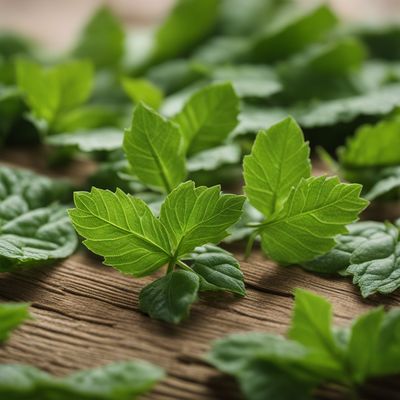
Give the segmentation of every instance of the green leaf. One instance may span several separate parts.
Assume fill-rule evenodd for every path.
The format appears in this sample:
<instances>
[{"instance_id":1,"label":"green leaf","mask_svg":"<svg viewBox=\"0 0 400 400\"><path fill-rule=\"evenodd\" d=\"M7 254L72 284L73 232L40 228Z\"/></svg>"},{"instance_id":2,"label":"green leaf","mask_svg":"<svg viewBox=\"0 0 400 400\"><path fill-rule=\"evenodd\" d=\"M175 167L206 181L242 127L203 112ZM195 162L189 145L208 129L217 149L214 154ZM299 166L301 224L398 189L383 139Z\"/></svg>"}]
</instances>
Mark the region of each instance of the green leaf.
<instances>
[{"instance_id":1,"label":"green leaf","mask_svg":"<svg viewBox=\"0 0 400 400\"><path fill-rule=\"evenodd\" d=\"M151 317L175 324L179 323L188 316L191 305L197 300L200 283L199 277L195 274L188 271L181 270L171 272L162 278L158 279L140 291L140 309Z\"/></svg>"},{"instance_id":2,"label":"green leaf","mask_svg":"<svg viewBox=\"0 0 400 400\"><path fill-rule=\"evenodd\" d=\"M23 303L14 303L16 304L8 303L2 303L0 306L0 343L6 341L9 337L11 332L24 322L25 320L30 318L29 309L29 304Z\"/></svg>"},{"instance_id":3,"label":"green leaf","mask_svg":"<svg viewBox=\"0 0 400 400\"><path fill-rule=\"evenodd\" d=\"M238 261L228 252L216 246L207 245L205 246L196 248L194 253L191 254L191 258L192 262L191 267L194 272L200 276L200 291L228 291L243 296L246 294L242 273Z\"/></svg>"},{"instance_id":4,"label":"green leaf","mask_svg":"<svg viewBox=\"0 0 400 400\"><path fill-rule=\"evenodd\" d=\"M161 207L160 216L160 221L165 227L169 234L171 246L175 257L181 257L194 250L195 247L210 243L216 244L228 235L227 229L237 221L242 213L242 209L245 198L242 196L227 194L221 194L221 190L219 186L215 186L210 188L202 187L195 187L193 182L189 181L180 185L170 193Z\"/></svg>"},{"instance_id":5,"label":"green leaf","mask_svg":"<svg viewBox=\"0 0 400 400\"><path fill-rule=\"evenodd\" d=\"M25 97L27 103L37 117L46 120L50 125L58 117L60 113L73 109L86 101L90 94L92 89L93 72L92 65L86 61L69 61L49 69L44 68L32 61L25 59L19 59L16 66L18 85Z\"/></svg>"},{"instance_id":6,"label":"green leaf","mask_svg":"<svg viewBox=\"0 0 400 400\"><path fill-rule=\"evenodd\" d=\"M280 211L292 188L303 178L309 178L311 171L311 164L309 158L310 151L308 144L304 142L304 138L301 129L292 118L288 118L273 126L266 131L262 131L258 134L252 149L251 155L245 157L243 167L244 167L245 191L250 203L261 212L262 212L267 219L275 213Z\"/></svg>"},{"instance_id":7,"label":"green leaf","mask_svg":"<svg viewBox=\"0 0 400 400\"><path fill-rule=\"evenodd\" d=\"M70 190L70 186L63 182L59 182L40 176L28 171L1 167L0 174L0 271L7 272L22 268L27 268L39 264L48 263L67 257L73 253L78 243L75 233L70 223L64 206L56 204L57 200L64 200L66 195Z\"/></svg>"},{"instance_id":8,"label":"green leaf","mask_svg":"<svg viewBox=\"0 0 400 400\"><path fill-rule=\"evenodd\" d=\"M73 52L73 56L88 58L94 63L97 68L114 68L120 64L124 51L124 46L125 36L122 24L113 14L109 8L103 6L98 9L84 28Z\"/></svg>"},{"instance_id":9,"label":"green leaf","mask_svg":"<svg viewBox=\"0 0 400 400\"><path fill-rule=\"evenodd\" d=\"M123 146L131 167L132 172L145 184L169 192L185 179L186 174L185 163L185 157L181 140L181 134L178 126L172 122L168 121L152 110L143 104L139 104L134 111L131 128L125 131L124 143Z\"/></svg>"},{"instance_id":10,"label":"green leaf","mask_svg":"<svg viewBox=\"0 0 400 400\"><path fill-rule=\"evenodd\" d=\"M358 383L362 383L367 379L371 372L371 362L376 355L382 322L385 315L383 308L377 308L362 315L355 320L351 328L351 332L347 352L347 361L353 374L352 379Z\"/></svg>"},{"instance_id":11,"label":"green leaf","mask_svg":"<svg viewBox=\"0 0 400 400\"><path fill-rule=\"evenodd\" d=\"M149 81L145 79L124 77L122 80L122 85L124 90L134 103L138 103L142 102L155 109L159 108L163 100L164 95L162 91L155 85Z\"/></svg>"},{"instance_id":12,"label":"green leaf","mask_svg":"<svg viewBox=\"0 0 400 400\"><path fill-rule=\"evenodd\" d=\"M223 142L228 136L231 131L235 128L238 122L237 118L239 113L239 100L230 83L211 84L210 85L196 92L186 103L182 111L175 116L174 120L180 127L185 140L185 147L188 151L190 155L216 146Z\"/></svg>"},{"instance_id":13,"label":"green leaf","mask_svg":"<svg viewBox=\"0 0 400 400\"><path fill-rule=\"evenodd\" d=\"M390 224L386 224L385 231L369 240L362 243L355 249L350 258L350 265L345 272L353 275L353 283L359 285L363 297L367 297L375 293L389 294L400 287L400 253L399 232L397 228Z\"/></svg>"},{"instance_id":14,"label":"green leaf","mask_svg":"<svg viewBox=\"0 0 400 400\"><path fill-rule=\"evenodd\" d=\"M380 197L385 194L389 193L395 190L400 188L400 167L396 166L397 167L389 167L381 169L379 173L379 179L367 192L364 196L367 200L371 201L376 199Z\"/></svg>"},{"instance_id":15,"label":"green leaf","mask_svg":"<svg viewBox=\"0 0 400 400\"><path fill-rule=\"evenodd\" d=\"M110 151L120 149L122 146L123 138L123 134L120 130L113 128L101 128L89 131L80 131L72 133L59 134L50 136L45 139L46 143L52 146L59 147L70 147L77 148L81 151L85 152L104 151Z\"/></svg>"},{"instance_id":16,"label":"green leaf","mask_svg":"<svg viewBox=\"0 0 400 400\"><path fill-rule=\"evenodd\" d=\"M130 400L149 391L158 381L164 378L164 370L144 361L126 361L107 365L96 369L80 371L64 378L57 378L31 366L6 364L0 365L0 395L5 398L16 400L24 400L28 399L37 400L49 400L53 399L62 400L72 399L77 400L93 399L112 400Z\"/></svg>"},{"instance_id":17,"label":"green leaf","mask_svg":"<svg viewBox=\"0 0 400 400\"><path fill-rule=\"evenodd\" d=\"M335 244L334 237L339 234L347 232L346 225L356 220L359 213L367 206L368 202L359 197L361 186L356 184L342 184L337 177L323 177L312 177L302 181L290 192L289 197L281 211L263 224L260 230L263 250L273 259L284 264L301 263L309 261L333 248Z\"/></svg>"},{"instance_id":18,"label":"green leaf","mask_svg":"<svg viewBox=\"0 0 400 400\"><path fill-rule=\"evenodd\" d=\"M308 357L308 361L318 366L322 369L330 369L334 373L340 373L342 368L341 364L343 355L337 345L332 330L332 308L330 303L325 299L305 290L297 289L295 293L295 305L290 328L288 334L289 339L296 341L300 343L310 350Z\"/></svg>"},{"instance_id":19,"label":"green leaf","mask_svg":"<svg viewBox=\"0 0 400 400\"><path fill-rule=\"evenodd\" d=\"M74 197L76 208L68 211L77 232L86 239L84 243L87 248L105 258L104 263L117 269L122 272L138 277L151 274L169 261L171 252L167 233L163 225L152 213L149 207L141 200L124 193L118 189L115 194L107 190L92 188L91 192L75 192Z\"/></svg>"},{"instance_id":20,"label":"green leaf","mask_svg":"<svg viewBox=\"0 0 400 400\"><path fill-rule=\"evenodd\" d=\"M375 125L364 125L356 131L355 135L347 140L346 146L340 149L339 154L339 161L344 167L354 168L384 166L400 164L400 156L397 150L400 146L400 118L396 117L391 119L382 121Z\"/></svg>"},{"instance_id":21,"label":"green leaf","mask_svg":"<svg viewBox=\"0 0 400 400\"><path fill-rule=\"evenodd\" d=\"M279 61L293 54L302 50L309 45L317 42L324 38L332 29L337 24L337 19L330 9L326 5L322 5L306 12L302 14L295 10L290 15L284 14L268 25L264 32L258 35L254 41L251 51L251 60L264 63Z\"/></svg>"},{"instance_id":22,"label":"green leaf","mask_svg":"<svg viewBox=\"0 0 400 400\"><path fill-rule=\"evenodd\" d=\"M158 63L162 61L182 55L189 51L209 34L215 25L217 17L219 2L216 0L178 0L171 12L156 31L155 36L155 41L151 59L153 63Z\"/></svg>"}]
</instances>

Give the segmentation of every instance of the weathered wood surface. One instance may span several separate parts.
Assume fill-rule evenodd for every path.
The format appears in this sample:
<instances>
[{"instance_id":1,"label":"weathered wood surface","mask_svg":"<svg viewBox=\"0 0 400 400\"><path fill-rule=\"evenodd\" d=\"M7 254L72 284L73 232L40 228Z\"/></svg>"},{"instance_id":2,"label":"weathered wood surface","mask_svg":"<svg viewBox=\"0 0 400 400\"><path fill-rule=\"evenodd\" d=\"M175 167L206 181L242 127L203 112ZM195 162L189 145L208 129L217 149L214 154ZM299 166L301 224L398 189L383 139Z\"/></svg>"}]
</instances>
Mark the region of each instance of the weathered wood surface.
<instances>
[{"instance_id":1,"label":"weathered wood surface","mask_svg":"<svg viewBox=\"0 0 400 400\"><path fill-rule=\"evenodd\" d=\"M400 294L374 298L370 300L362 300L358 291L347 279L341 278L328 279L305 272L296 267L285 268L277 266L263 257L259 251L255 251L249 260L241 263L247 286L247 296L243 299L217 294L202 297L201 301L194 305L190 318L180 326L176 327L152 320L138 311L138 295L141 288L153 278L137 280L102 265L100 261L82 248L77 254L54 266L13 274L1 274L0 279L0 301L26 301L32 304L31 310L36 319L25 324L13 334L11 340L0 348L0 363L28 363L55 374L63 374L79 369L93 367L114 361L138 358L154 362L167 370L169 377L145 398L156 400L230 400L239 399L238 391L232 380L209 367L203 360L212 340L233 332L254 330L284 333L288 327L293 303L293 289L299 287L309 289L330 299L334 305L335 317L337 324L346 324L359 313L379 304L390 306L400 306ZM46 171L44 158L38 149L30 152L12 151L0 155L1 163L20 165L56 176L62 173L81 179L94 167L79 162L62 171ZM400 399L400 386L394 379L384 384L380 383L372 386L366 399ZM322 391L321 399L341 399L341 395L332 389ZM232 250L241 258L243 249L237 247Z\"/></svg>"}]
</instances>

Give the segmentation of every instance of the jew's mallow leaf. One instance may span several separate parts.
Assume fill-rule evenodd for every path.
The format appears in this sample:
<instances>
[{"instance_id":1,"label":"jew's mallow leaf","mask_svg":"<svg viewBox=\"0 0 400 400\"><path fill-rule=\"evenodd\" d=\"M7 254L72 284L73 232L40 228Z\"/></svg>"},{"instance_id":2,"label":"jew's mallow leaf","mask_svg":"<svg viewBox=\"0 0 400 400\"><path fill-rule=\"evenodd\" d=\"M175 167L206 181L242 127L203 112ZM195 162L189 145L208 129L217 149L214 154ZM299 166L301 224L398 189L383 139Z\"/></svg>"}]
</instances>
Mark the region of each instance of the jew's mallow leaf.
<instances>
[{"instance_id":1,"label":"jew's mallow leaf","mask_svg":"<svg viewBox=\"0 0 400 400\"><path fill-rule=\"evenodd\" d=\"M47 264L66 257L72 254L77 246L77 238L68 218L65 206L58 204L59 201L65 200L71 189L69 185L64 182L54 181L46 177L40 176L25 170L0 167L0 272L6 272L29 267L40 264Z\"/></svg>"},{"instance_id":2,"label":"jew's mallow leaf","mask_svg":"<svg viewBox=\"0 0 400 400\"><path fill-rule=\"evenodd\" d=\"M160 213L160 220L168 232L171 246L176 257L181 257L194 250L196 246L201 246L208 243L218 243L228 235L227 229L237 221L242 213L242 209L245 198L242 196L227 194L221 194L221 190L219 186L215 186L210 188L204 187L195 187L193 182L189 181L182 184L172 191L166 199L161 208Z\"/></svg>"},{"instance_id":3,"label":"jew's mallow leaf","mask_svg":"<svg viewBox=\"0 0 400 400\"><path fill-rule=\"evenodd\" d=\"M184 145L190 155L216 146L222 143L236 126L238 122L239 106L239 99L230 83L217 83L208 86L194 93L185 104L182 110L172 119L180 126L184 141Z\"/></svg>"},{"instance_id":4,"label":"jew's mallow leaf","mask_svg":"<svg viewBox=\"0 0 400 400\"><path fill-rule=\"evenodd\" d=\"M123 146L133 174L137 176L143 183L163 191L169 192L182 182L186 176L185 159L185 155L183 147L182 138L178 125L167 120L153 110L142 104L139 104L134 111L131 128L125 131L124 143Z\"/></svg>"},{"instance_id":5,"label":"jew's mallow leaf","mask_svg":"<svg viewBox=\"0 0 400 400\"><path fill-rule=\"evenodd\" d=\"M153 214L147 204L138 198L125 194L119 189L114 193L110 191L92 188L91 192L75 192L74 198L76 208L69 211L70 216L77 232L86 239L84 243L87 248L105 258L104 263L117 269L122 272L138 277L149 275L168 262L171 251L167 233L163 225Z\"/></svg>"},{"instance_id":6,"label":"jew's mallow leaf","mask_svg":"<svg viewBox=\"0 0 400 400\"><path fill-rule=\"evenodd\" d=\"M243 296L246 294L243 278L243 274L240 269L239 263L230 253L216 246L210 245L206 245L195 249L195 251L191 255L192 262L191 267L195 273L200 276L200 291L228 291Z\"/></svg>"},{"instance_id":7,"label":"jew's mallow leaf","mask_svg":"<svg viewBox=\"0 0 400 400\"><path fill-rule=\"evenodd\" d=\"M15 329L27 319L30 317L29 310L29 304L23 303L0 303L0 343L6 341L9 337L11 332Z\"/></svg>"},{"instance_id":8,"label":"jew's mallow leaf","mask_svg":"<svg viewBox=\"0 0 400 400\"><path fill-rule=\"evenodd\" d=\"M156 383L164 378L164 371L160 368L144 361L126 361L107 365L96 369L79 371L63 378L54 377L40 370L30 366L11 364L0 365L0 396L17 400L35 399L48 400L56 398L60 400L72 399L77 400L93 399L110 400L130 400L151 390Z\"/></svg>"},{"instance_id":9,"label":"jew's mallow leaf","mask_svg":"<svg viewBox=\"0 0 400 400\"><path fill-rule=\"evenodd\" d=\"M139 78L133 79L135 78L124 77L122 80L122 85L125 91L134 103L142 102L155 109L159 108L163 100L164 95L162 91L155 85L152 82L145 79Z\"/></svg>"},{"instance_id":10,"label":"jew's mallow leaf","mask_svg":"<svg viewBox=\"0 0 400 400\"><path fill-rule=\"evenodd\" d=\"M309 158L310 151L308 144L304 142L304 138L301 129L292 118L288 118L273 126L266 132L262 131L258 134L252 150L251 155L245 157L244 162L244 176L246 184L245 189L246 194L251 204L262 212L267 219L273 214L280 211L290 192L293 186L297 185L301 178L308 178L311 173L311 164Z\"/></svg>"},{"instance_id":11,"label":"jew's mallow leaf","mask_svg":"<svg viewBox=\"0 0 400 400\"><path fill-rule=\"evenodd\" d=\"M198 275L192 272L183 270L179 270L171 272L142 289L139 297L140 305L140 309L144 312L150 315L150 317L172 323L177 324L187 317L189 313L190 307L197 299L200 285L200 280Z\"/></svg>"},{"instance_id":12,"label":"jew's mallow leaf","mask_svg":"<svg viewBox=\"0 0 400 400\"><path fill-rule=\"evenodd\" d=\"M368 202L360 198L361 186L356 184L342 184L337 177L321 177L303 179L296 187L292 188L286 203L282 210L275 215L261 227L260 231L263 250L273 259L282 263L300 263L311 260L333 248L335 244L334 237L339 234L347 232L346 225L357 220L358 214L367 206Z\"/></svg>"}]
</instances>

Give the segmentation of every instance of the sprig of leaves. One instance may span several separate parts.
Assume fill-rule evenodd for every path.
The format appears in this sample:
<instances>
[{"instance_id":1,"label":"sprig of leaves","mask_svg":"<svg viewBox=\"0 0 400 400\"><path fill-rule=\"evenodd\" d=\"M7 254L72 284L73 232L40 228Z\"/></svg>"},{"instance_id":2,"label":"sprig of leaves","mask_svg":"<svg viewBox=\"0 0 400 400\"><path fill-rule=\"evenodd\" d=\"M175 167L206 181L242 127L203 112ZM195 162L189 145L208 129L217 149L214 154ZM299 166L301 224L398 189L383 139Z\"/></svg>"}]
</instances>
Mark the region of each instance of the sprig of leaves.
<instances>
[{"instance_id":1,"label":"sprig of leaves","mask_svg":"<svg viewBox=\"0 0 400 400\"><path fill-rule=\"evenodd\" d=\"M6 364L0 365L0 395L5 398L11 398L16 400L37 399L48 400L56 398L60 400L72 399L77 400L91 399L114 400L130 400L148 392L154 387L157 382L163 379L165 375L162 369L152 364L142 361L126 361L107 365L99 368L77 372L63 378L54 377L40 370L30 366L13 364Z\"/></svg>"},{"instance_id":2,"label":"sprig of leaves","mask_svg":"<svg viewBox=\"0 0 400 400\"><path fill-rule=\"evenodd\" d=\"M221 194L220 187L195 187L194 183L189 181L180 185L169 194L161 206L159 219L155 216L143 200L126 194L119 190L115 192L93 188L91 192L75 192L75 209L70 210L71 219L78 233L86 239L84 243L87 248L105 258L104 263L115 268L124 273L139 277L152 274L163 266L168 265L167 275L157 280L141 291L140 299L141 309L152 316L169 322L178 323L188 314L189 307L197 298L197 293L200 288L204 289L206 284L217 286L221 289L243 294L244 288L240 291L231 279L242 280L241 274L231 269L239 266L228 257L228 266L223 266L223 258L213 259L211 253L207 256L204 264L199 264L199 256L189 256L197 247L210 243L218 243L228 235L227 229L241 217L244 196ZM188 259L195 263L190 267L184 261Z\"/></svg>"},{"instance_id":3,"label":"sprig of leaves","mask_svg":"<svg viewBox=\"0 0 400 400\"><path fill-rule=\"evenodd\" d=\"M26 320L30 318L29 308L29 304L23 303L2 303L0 306L0 343L5 341L9 339L10 333L14 330Z\"/></svg>"},{"instance_id":4,"label":"sprig of leaves","mask_svg":"<svg viewBox=\"0 0 400 400\"><path fill-rule=\"evenodd\" d=\"M251 154L244 159L244 178L246 183L245 190L250 203L265 216L265 221L257 224L251 239L260 234L263 250L273 259L283 264L298 263L310 260L334 247L335 243L334 238L338 234L347 232L346 225L356 220L359 213L367 206L368 202L359 197L361 186L353 184L342 184L337 177L310 177L309 145L305 142L300 128L292 118L288 118L268 129L259 133L253 146Z\"/></svg>"},{"instance_id":5,"label":"sprig of leaves","mask_svg":"<svg viewBox=\"0 0 400 400\"><path fill-rule=\"evenodd\" d=\"M215 342L211 351L208 355L208 361L221 371L233 375L237 379L246 398L250 400L257 400L272 397L277 400L302 399L311 399L313 390L324 384L334 383L342 387L344 397L356 396L361 386L370 378L400 373L400 348L396 337L400 324L400 309L394 309L386 313L380 306L356 318L349 328L332 327L332 306L327 300L309 292L297 288L293 315L287 338L265 333L248 333L231 335Z\"/></svg>"}]
</instances>

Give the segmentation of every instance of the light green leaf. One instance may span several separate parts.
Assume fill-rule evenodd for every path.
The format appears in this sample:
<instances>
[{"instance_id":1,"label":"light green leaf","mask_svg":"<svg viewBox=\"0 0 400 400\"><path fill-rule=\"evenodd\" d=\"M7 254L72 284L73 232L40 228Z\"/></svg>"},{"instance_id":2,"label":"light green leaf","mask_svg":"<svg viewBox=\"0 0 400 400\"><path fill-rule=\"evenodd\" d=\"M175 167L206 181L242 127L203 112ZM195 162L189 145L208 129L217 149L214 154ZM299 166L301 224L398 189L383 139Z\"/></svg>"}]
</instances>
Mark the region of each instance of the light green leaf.
<instances>
[{"instance_id":1,"label":"light green leaf","mask_svg":"<svg viewBox=\"0 0 400 400\"><path fill-rule=\"evenodd\" d=\"M236 126L238 122L237 118L239 113L239 100L230 82L210 85L196 92L186 103L182 111L175 116L174 120L180 127L185 140L185 147L188 151L190 155L220 144L227 138L229 134Z\"/></svg>"},{"instance_id":2,"label":"light green leaf","mask_svg":"<svg viewBox=\"0 0 400 400\"><path fill-rule=\"evenodd\" d=\"M315 43L324 38L327 34L337 24L337 19L330 9L325 4L300 14L295 8L291 14L284 13L280 18L276 18L272 23L267 25L267 29L262 33L258 35L253 44L251 51L251 59L255 61L264 63L273 62L284 59L293 54L302 50L311 43Z\"/></svg>"},{"instance_id":3,"label":"light green leaf","mask_svg":"<svg viewBox=\"0 0 400 400\"><path fill-rule=\"evenodd\" d=\"M142 102L155 109L159 108L163 100L164 95L162 91L155 85L149 81L145 79L124 77L122 80L122 85L124 90L134 103L138 103Z\"/></svg>"},{"instance_id":4,"label":"light green leaf","mask_svg":"<svg viewBox=\"0 0 400 400\"><path fill-rule=\"evenodd\" d=\"M360 316L353 322L347 352L347 362L352 372L352 377L355 382L362 383L367 379L371 372L371 363L378 349L377 348L383 319L385 315L383 308L376 308L369 312Z\"/></svg>"},{"instance_id":5,"label":"light green leaf","mask_svg":"<svg viewBox=\"0 0 400 400\"><path fill-rule=\"evenodd\" d=\"M272 259L285 264L300 263L309 261L333 248L335 244L334 237L339 234L347 232L346 225L356 220L360 212L367 206L368 202L360 198L361 186L356 184L342 184L337 177L323 177L312 177L302 181L291 191L288 199L281 211L264 224L261 228L262 247Z\"/></svg>"},{"instance_id":6,"label":"light green leaf","mask_svg":"<svg viewBox=\"0 0 400 400\"><path fill-rule=\"evenodd\" d=\"M156 31L155 36L155 41L151 59L153 63L158 63L162 61L182 55L189 51L209 34L215 25L218 11L219 1L215 0L178 0L171 12Z\"/></svg>"},{"instance_id":7,"label":"light green leaf","mask_svg":"<svg viewBox=\"0 0 400 400\"><path fill-rule=\"evenodd\" d=\"M164 378L164 370L144 361L126 361L107 365L96 369L80 371L64 378L55 377L31 366L6 364L0 365L0 395L5 398L16 400L49 400L53 399L62 400L72 399L77 400L93 399L110 400L131 400L137 396L147 392L160 380Z\"/></svg>"},{"instance_id":8,"label":"light green leaf","mask_svg":"<svg viewBox=\"0 0 400 400\"><path fill-rule=\"evenodd\" d=\"M169 192L185 179L186 174L185 163L185 157L181 140L181 134L177 125L172 122L168 121L152 110L143 104L139 104L134 111L131 128L125 131L124 143L123 146L131 167L133 174L137 176L143 183L163 190Z\"/></svg>"},{"instance_id":9,"label":"light green leaf","mask_svg":"<svg viewBox=\"0 0 400 400\"><path fill-rule=\"evenodd\" d=\"M68 211L77 232L86 239L84 243L87 248L105 258L105 264L113 267L125 273L138 277L151 274L169 261L171 252L167 233L163 225L152 213L150 209L142 200L123 193L121 190L117 189L116 193L104 190L93 188L91 192L75 192L74 198L76 208Z\"/></svg>"},{"instance_id":10,"label":"light green leaf","mask_svg":"<svg viewBox=\"0 0 400 400\"><path fill-rule=\"evenodd\" d=\"M81 151L85 152L104 151L110 151L120 149L122 146L123 138L123 134L119 129L111 128L102 128L89 131L80 131L72 133L59 134L50 136L45 139L47 144L57 147L72 147L77 148Z\"/></svg>"},{"instance_id":11,"label":"light green leaf","mask_svg":"<svg viewBox=\"0 0 400 400\"><path fill-rule=\"evenodd\" d=\"M239 295L244 296L246 292L244 284L243 277L238 261L228 252L216 246L208 245L196 248L194 253L192 253L191 258L192 262L191 267L194 272L200 276L200 291L228 291Z\"/></svg>"},{"instance_id":12,"label":"light green leaf","mask_svg":"<svg viewBox=\"0 0 400 400\"><path fill-rule=\"evenodd\" d=\"M362 243L355 249L350 258L350 265L345 272L353 275L353 284L359 284L363 297L367 297L377 292L384 294L390 293L400 287L400 251L399 232L397 228L389 223L385 227L385 232L382 232L369 240Z\"/></svg>"},{"instance_id":13,"label":"light green leaf","mask_svg":"<svg viewBox=\"0 0 400 400\"><path fill-rule=\"evenodd\" d=\"M375 125L364 125L356 131L355 135L347 140L346 145L339 152L339 159L342 166L351 168L364 167L386 166L391 165L400 164L400 155L398 149L400 146L400 117L395 117L388 120L384 120Z\"/></svg>"},{"instance_id":14,"label":"light green leaf","mask_svg":"<svg viewBox=\"0 0 400 400\"><path fill-rule=\"evenodd\" d=\"M274 214L280 211L292 188L297 185L301 178L308 178L311 173L311 164L309 158L310 150L308 144L304 142L304 138L301 129L292 118L288 118L273 126L266 131L262 131L258 134L250 155L244 158L244 178L246 183L245 192L251 204L265 215L266 220Z\"/></svg>"},{"instance_id":15,"label":"light green leaf","mask_svg":"<svg viewBox=\"0 0 400 400\"><path fill-rule=\"evenodd\" d=\"M6 341L9 337L11 332L24 322L25 320L30 318L29 310L29 304L23 303L2 303L0 306L0 343Z\"/></svg>"},{"instance_id":16,"label":"light green leaf","mask_svg":"<svg viewBox=\"0 0 400 400\"><path fill-rule=\"evenodd\" d=\"M56 204L56 201L65 199L65 195L71 190L70 186L64 182L59 182L40 176L28 171L1 167L0 174L0 271L5 272L33 266L37 264L49 263L67 257L73 253L78 243L75 233L70 223L64 206Z\"/></svg>"},{"instance_id":17,"label":"light green leaf","mask_svg":"<svg viewBox=\"0 0 400 400\"><path fill-rule=\"evenodd\" d=\"M183 256L188 253L194 250L195 247L210 243L216 244L228 235L227 229L237 221L242 213L242 209L245 198L242 196L227 194L221 194L221 190L219 186L215 186L210 188L202 187L195 187L193 182L189 181L180 185L170 193L161 207L160 216L160 220L167 230L169 234L173 254L177 257Z\"/></svg>"},{"instance_id":18,"label":"light green leaf","mask_svg":"<svg viewBox=\"0 0 400 400\"><path fill-rule=\"evenodd\" d=\"M144 312L148 314L153 318L176 324L180 322L189 315L190 306L197 300L200 283L199 277L194 273L182 270L178 270L169 273L162 278L158 279L140 291L140 309Z\"/></svg>"},{"instance_id":19,"label":"light green leaf","mask_svg":"<svg viewBox=\"0 0 400 400\"><path fill-rule=\"evenodd\" d=\"M74 56L88 58L99 68L114 68L120 64L124 51L124 46L125 36L122 24L113 14L109 8L104 6L99 8L82 31L81 36L73 52Z\"/></svg>"}]
</instances>

